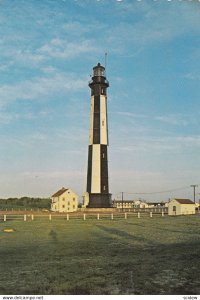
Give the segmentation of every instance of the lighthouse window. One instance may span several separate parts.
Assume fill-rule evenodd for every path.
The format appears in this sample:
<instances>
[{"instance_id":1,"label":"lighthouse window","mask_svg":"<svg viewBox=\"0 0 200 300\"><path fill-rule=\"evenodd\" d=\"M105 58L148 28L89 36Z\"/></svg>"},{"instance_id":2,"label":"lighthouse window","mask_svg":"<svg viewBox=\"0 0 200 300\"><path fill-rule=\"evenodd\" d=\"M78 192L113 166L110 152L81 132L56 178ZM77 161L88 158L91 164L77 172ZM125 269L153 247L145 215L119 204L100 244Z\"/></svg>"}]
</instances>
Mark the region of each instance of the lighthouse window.
<instances>
[{"instance_id":1,"label":"lighthouse window","mask_svg":"<svg viewBox=\"0 0 200 300\"><path fill-rule=\"evenodd\" d=\"M102 121L102 126L104 126L104 121Z\"/></svg>"},{"instance_id":2,"label":"lighthouse window","mask_svg":"<svg viewBox=\"0 0 200 300\"><path fill-rule=\"evenodd\" d=\"M103 188L104 192L106 190L106 186L104 184Z\"/></svg>"},{"instance_id":3,"label":"lighthouse window","mask_svg":"<svg viewBox=\"0 0 200 300\"><path fill-rule=\"evenodd\" d=\"M105 153L104 154L103 152L102 157L105 158Z\"/></svg>"}]
</instances>

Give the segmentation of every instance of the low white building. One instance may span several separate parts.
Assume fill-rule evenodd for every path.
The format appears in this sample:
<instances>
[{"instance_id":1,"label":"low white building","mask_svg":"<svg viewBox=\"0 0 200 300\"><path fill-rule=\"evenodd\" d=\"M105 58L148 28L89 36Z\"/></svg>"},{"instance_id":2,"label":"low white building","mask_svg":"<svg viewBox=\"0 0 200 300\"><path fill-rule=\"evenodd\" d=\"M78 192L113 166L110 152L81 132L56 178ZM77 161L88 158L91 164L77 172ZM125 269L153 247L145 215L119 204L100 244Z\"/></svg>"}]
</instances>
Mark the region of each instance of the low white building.
<instances>
[{"instance_id":1,"label":"low white building","mask_svg":"<svg viewBox=\"0 0 200 300\"><path fill-rule=\"evenodd\" d=\"M51 210L55 212L72 212L77 211L78 207L78 195L75 193L69 188L65 188L63 187L54 194L51 197L52 201L51 206Z\"/></svg>"},{"instance_id":2,"label":"low white building","mask_svg":"<svg viewBox=\"0 0 200 300\"><path fill-rule=\"evenodd\" d=\"M147 203L149 208L161 208L168 207L168 203L161 201L163 202L149 202Z\"/></svg>"},{"instance_id":3,"label":"low white building","mask_svg":"<svg viewBox=\"0 0 200 300\"><path fill-rule=\"evenodd\" d=\"M113 200L113 207L120 209L122 208L126 209L137 208L148 208L148 204L145 202L144 202L141 200Z\"/></svg>"},{"instance_id":4,"label":"low white building","mask_svg":"<svg viewBox=\"0 0 200 300\"><path fill-rule=\"evenodd\" d=\"M141 200L135 200L134 203L134 208L148 208L149 206L147 203Z\"/></svg>"},{"instance_id":5,"label":"low white building","mask_svg":"<svg viewBox=\"0 0 200 300\"><path fill-rule=\"evenodd\" d=\"M168 205L168 215L182 215L195 214L195 203L189 199L174 199L170 201Z\"/></svg>"},{"instance_id":6,"label":"low white building","mask_svg":"<svg viewBox=\"0 0 200 300\"><path fill-rule=\"evenodd\" d=\"M125 208L123 209L128 208L128 209L133 208L134 202L133 200L122 200L124 201L120 200L113 200L113 207L120 209Z\"/></svg>"}]
</instances>

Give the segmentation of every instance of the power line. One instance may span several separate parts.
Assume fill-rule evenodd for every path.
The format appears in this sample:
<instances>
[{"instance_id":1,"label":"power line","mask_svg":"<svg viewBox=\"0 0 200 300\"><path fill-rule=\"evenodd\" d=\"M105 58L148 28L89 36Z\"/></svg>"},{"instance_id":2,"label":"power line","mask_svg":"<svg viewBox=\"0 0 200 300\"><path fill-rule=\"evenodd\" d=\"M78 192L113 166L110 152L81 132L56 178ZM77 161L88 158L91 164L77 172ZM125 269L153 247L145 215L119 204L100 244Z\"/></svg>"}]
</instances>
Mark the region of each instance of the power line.
<instances>
[{"instance_id":1,"label":"power line","mask_svg":"<svg viewBox=\"0 0 200 300\"><path fill-rule=\"evenodd\" d=\"M188 189L190 188L190 186L186 186L184 187L173 189L161 191L149 192L122 192L125 194L142 195L151 195L156 194L167 193L177 191ZM119 194L118 192L117 194Z\"/></svg>"}]
</instances>

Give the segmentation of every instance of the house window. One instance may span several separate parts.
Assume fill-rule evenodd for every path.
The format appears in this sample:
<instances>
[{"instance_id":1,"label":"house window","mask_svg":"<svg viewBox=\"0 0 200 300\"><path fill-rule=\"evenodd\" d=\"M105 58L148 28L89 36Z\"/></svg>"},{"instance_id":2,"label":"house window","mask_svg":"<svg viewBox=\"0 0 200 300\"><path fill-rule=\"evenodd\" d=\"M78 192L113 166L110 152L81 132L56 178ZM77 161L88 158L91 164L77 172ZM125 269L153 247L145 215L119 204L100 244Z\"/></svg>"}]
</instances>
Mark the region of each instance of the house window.
<instances>
[{"instance_id":1,"label":"house window","mask_svg":"<svg viewBox=\"0 0 200 300\"><path fill-rule=\"evenodd\" d=\"M70 202L68 200L68 206L70 206Z\"/></svg>"},{"instance_id":2,"label":"house window","mask_svg":"<svg viewBox=\"0 0 200 300\"><path fill-rule=\"evenodd\" d=\"M65 198L63 196L62 200L65 201Z\"/></svg>"},{"instance_id":3,"label":"house window","mask_svg":"<svg viewBox=\"0 0 200 300\"><path fill-rule=\"evenodd\" d=\"M102 153L102 157L105 158L105 153Z\"/></svg>"},{"instance_id":4,"label":"house window","mask_svg":"<svg viewBox=\"0 0 200 300\"><path fill-rule=\"evenodd\" d=\"M73 209L75 209L75 205L73 205Z\"/></svg>"},{"instance_id":5,"label":"house window","mask_svg":"<svg viewBox=\"0 0 200 300\"><path fill-rule=\"evenodd\" d=\"M173 211L176 211L176 206L173 206Z\"/></svg>"},{"instance_id":6,"label":"house window","mask_svg":"<svg viewBox=\"0 0 200 300\"><path fill-rule=\"evenodd\" d=\"M106 186L104 184L103 188L104 192L106 190Z\"/></svg>"},{"instance_id":7,"label":"house window","mask_svg":"<svg viewBox=\"0 0 200 300\"><path fill-rule=\"evenodd\" d=\"M75 201L75 198L73 198L73 201Z\"/></svg>"},{"instance_id":8,"label":"house window","mask_svg":"<svg viewBox=\"0 0 200 300\"><path fill-rule=\"evenodd\" d=\"M62 208L65 208L65 205L62 205Z\"/></svg>"}]
</instances>

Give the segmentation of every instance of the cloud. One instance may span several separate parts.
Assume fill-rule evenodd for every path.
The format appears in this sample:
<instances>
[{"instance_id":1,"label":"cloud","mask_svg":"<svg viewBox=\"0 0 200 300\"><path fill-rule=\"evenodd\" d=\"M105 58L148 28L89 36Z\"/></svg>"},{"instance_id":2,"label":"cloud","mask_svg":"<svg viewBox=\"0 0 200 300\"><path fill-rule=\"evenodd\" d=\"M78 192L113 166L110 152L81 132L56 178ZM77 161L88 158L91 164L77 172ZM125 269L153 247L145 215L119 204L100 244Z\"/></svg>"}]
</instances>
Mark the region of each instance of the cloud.
<instances>
[{"instance_id":1,"label":"cloud","mask_svg":"<svg viewBox=\"0 0 200 300\"><path fill-rule=\"evenodd\" d=\"M78 176L82 176L83 174L84 173L78 170L71 170L69 171L43 171L25 172L19 173L19 176L23 178L23 177L31 179L37 178L44 179L66 179L71 177L75 178Z\"/></svg>"},{"instance_id":2,"label":"cloud","mask_svg":"<svg viewBox=\"0 0 200 300\"><path fill-rule=\"evenodd\" d=\"M50 96L55 93L59 93L68 91L72 91L74 92L83 88L85 88L85 82L88 80L79 78L78 80L75 76L63 73L57 73L52 76L46 77L37 77L31 80L27 80L12 85L6 84L0 86L0 105L5 106L9 102L17 100L29 100L45 98Z\"/></svg>"},{"instance_id":3,"label":"cloud","mask_svg":"<svg viewBox=\"0 0 200 300\"><path fill-rule=\"evenodd\" d=\"M171 115L167 115L157 116L156 115L155 120L172 125L185 126L187 126L190 122L190 120L191 116L189 116L185 115L185 116L178 114L169 114Z\"/></svg>"},{"instance_id":4,"label":"cloud","mask_svg":"<svg viewBox=\"0 0 200 300\"><path fill-rule=\"evenodd\" d=\"M2 111L0 111L0 124L9 124L11 122L15 121L15 120L19 119L19 114L17 113L10 113Z\"/></svg>"},{"instance_id":5,"label":"cloud","mask_svg":"<svg viewBox=\"0 0 200 300\"><path fill-rule=\"evenodd\" d=\"M197 169L192 172L185 169L184 172L177 170L173 170L173 174L168 170L164 169L159 171L155 170L149 170L147 165L145 170L139 170L129 169L113 170L110 185L112 191L115 186L113 198L121 199L121 192L118 191L123 191L125 199L135 199L141 197L144 199L161 201L161 200L179 196L180 197L186 197L187 194L191 195L191 190L190 186L191 182L191 179L198 183L199 179L198 171Z\"/></svg>"},{"instance_id":6,"label":"cloud","mask_svg":"<svg viewBox=\"0 0 200 300\"><path fill-rule=\"evenodd\" d=\"M133 118L145 118L145 120L148 116L143 114L139 114L125 111L119 111L115 112L111 112L109 113L123 116Z\"/></svg>"},{"instance_id":7,"label":"cloud","mask_svg":"<svg viewBox=\"0 0 200 300\"><path fill-rule=\"evenodd\" d=\"M62 59L67 59L76 57L82 54L91 53L95 51L98 51L97 47L95 47L93 42L89 40L83 40L78 42L68 41L63 39L57 38L53 39L44 45L39 49L38 48L38 53L42 54L43 56L44 54L47 59L47 56Z\"/></svg>"},{"instance_id":8,"label":"cloud","mask_svg":"<svg viewBox=\"0 0 200 300\"><path fill-rule=\"evenodd\" d=\"M188 113L184 114L176 113L155 116L151 114L148 115L144 114L139 114L127 111L119 111L115 112L112 112L112 123L110 123L110 128L109 133L111 149L114 156L121 154L128 156L133 159L135 154L142 155L149 155L149 157L157 155L176 155L179 153L185 155L191 153L197 153L200 149L200 137L197 129L199 117L199 113L193 114ZM192 127L193 129L193 134L190 134ZM116 114L117 119L114 118Z\"/></svg>"},{"instance_id":9,"label":"cloud","mask_svg":"<svg viewBox=\"0 0 200 300\"><path fill-rule=\"evenodd\" d=\"M18 110L17 112L11 111L7 112L9 111L0 110L0 124L9 124L18 121L31 121L43 118L51 117L53 115L54 111L49 109L50 110L45 109L47 110L41 110L37 112L26 111L26 113L23 111Z\"/></svg>"},{"instance_id":10,"label":"cloud","mask_svg":"<svg viewBox=\"0 0 200 300\"><path fill-rule=\"evenodd\" d=\"M178 113L170 114L155 116L142 114L124 111L118 111L112 112L111 110L110 114L117 115L119 115L123 117L127 117L125 118L132 121L138 121L138 125L139 125L143 124L141 122L145 123L148 127L152 126L152 122L156 121L159 122L168 124L174 126L184 126L184 127L190 124L196 123L196 120L199 119L199 115L196 116L188 114L182 114Z\"/></svg>"},{"instance_id":11,"label":"cloud","mask_svg":"<svg viewBox=\"0 0 200 300\"><path fill-rule=\"evenodd\" d=\"M91 31L91 23L89 26L88 23L84 23L84 24L80 22L76 21L70 21L67 23L63 24L63 26L62 27L67 34L74 37L75 36L81 36L82 38L83 34L85 34Z\"/></svg>"},{"instance_id":12,"label":"cloud","mask_svg":"<svg viewBox=\"0 0 200 300\"><path fill-rule=\"evenodd\" d=\"M194 72L190 72L188 73L183 75L183 78L190 80L200 80L200 74L198 74Z\"/></svg>"},{"instance_id":13,"label":"cloud","mask_svg":"<svg viewBox=\"0 0 200 300\"><path fill-rule=\"evenodd\" d=\"M36 52L38 51L33 52L35 51L31 52L30 50L28 51L19 51L15 56L14 58L15 62L26 65L28 62L29 66L35 66L42 65L40 64L46 60L46 56L39 53Z\"/></svg>"},{"instance_id":14,"label":"cloud","mask_svg":"<svg viewBox=\"0 0 200 300\"><path fill-rule=\"evenodd\" d=\"M74 182L79 183L79 185L82 180L84 175L81 171L75 170L71 170L67 171L37 171L13 172L10 174L5 173L0 175L0 184L4 186L4 191L1 191L0 197L20 197L25 196L45 197L49 197L57 190L63 186L74 189ZM80 186L74 191L81 194Z\"/></svg>"},{"instance_id":15,"label":"cloud","mask_svg":"<svg viewBox=\"0 0 200 300\"><path fill-rule=\"evenodd\" d=\"M200 22L198 10L190 3L170 1L170 4L167 0L160 3L160 1L154 1L153 3L149 4L143 1L139 2L134 0L131 4L124 1L119 5L115 5L118 11L118 15L121 15L121 22L107 29L108 40L111 47L123 53L127 52L127 47L134 45L133 51L136 51L154 43L167 42L188 33L199 34L200 32ZM177 11L179 12L177 17Z\"/></svg>"},{"instance_id":16,"label":"cloud","mask_svg":"<svg viewBox=\"0 0 200 300\"><path fill-rule=\"evenodd\" d=\"M14 63L13 61L10 61L6 63L5 62L1 64L0 65L0 71L4 72L9 70L9 69L13 67Z\"/></svg>"},{"instance_id":17,"label":"cloud","mask_svg":"<svg viewBox=\"0 0 200 300\"><path fill-rule=\"evenodd\" d=\"M200 137L199 135L193 136L175 136L152 138L147 139L146 143L146 147L149 143L150 146L148 147L159 150L161 149L174 151L174 153L176 153L185 149L190 148L199 148L200 146Z\"/></svg>"}]
</instances>

